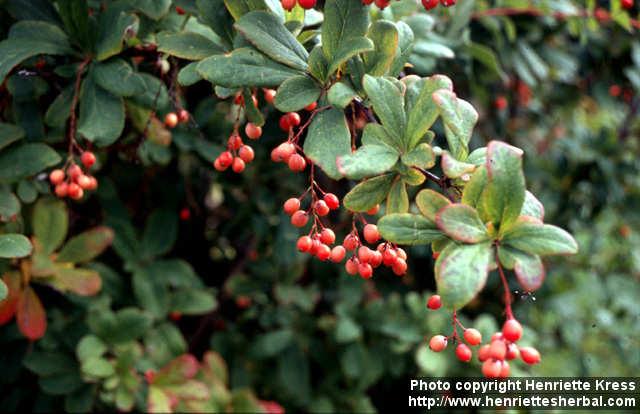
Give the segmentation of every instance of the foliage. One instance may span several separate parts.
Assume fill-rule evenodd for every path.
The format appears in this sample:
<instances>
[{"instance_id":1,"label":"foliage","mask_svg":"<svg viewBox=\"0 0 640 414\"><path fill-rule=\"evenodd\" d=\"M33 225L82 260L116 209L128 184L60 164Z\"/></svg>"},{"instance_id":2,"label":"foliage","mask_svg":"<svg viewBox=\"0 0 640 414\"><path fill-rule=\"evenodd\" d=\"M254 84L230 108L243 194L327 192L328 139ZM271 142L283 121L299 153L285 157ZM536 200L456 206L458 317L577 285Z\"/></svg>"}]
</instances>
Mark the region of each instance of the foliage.
<instances>
[{"instance_id":1,"label":"foliage","mask_svg":"<svg viewBox=\"0 0 640 414\"><path fill-rule=\"evenodd\" d=\"M451 316L425 310L426 299L436 290L455 322L477 328L486 339L502 324L502 309L526 325L521 345L536 345L543 353L543 363L530 367L512 364L511 375L631 375L638 370L638 277L640 269L638 154L640 69L637 10L626 11L614 0L607 11L574 1L537 1L527 8L512 2L458 1L457 6L426 11L413 0L394 1L383 10L347 0L325 0L314 9L285 11L277 1L128 1L8 0L0 6L3 38L0 47L0 314L2 351L2 406L8 410L233 411L277 411L281 404L295 411L372 411L406 403L403 392L408 375L477 375L475 369L429 350L425 336L451 329ZM278 206L297 193L312 237L331 226L339 236L358 236L358 250L345 266L309 259L295 250L299 234ZM380 254L408 252L408 269L385 262L401 279L379 267L373 280L363 239L374 245L360 228L377 221ZM284 143L303 159L301 168L284 159L295 175L267 160ZM321 212L327 193L339 195L344 209ZM50 169L63 171L63 192ZM360 279L348 274L357 257ZM242 140L260 138L254 149ZM71 190L76 184L95 193Z\"/></svg>"}]
</instances>

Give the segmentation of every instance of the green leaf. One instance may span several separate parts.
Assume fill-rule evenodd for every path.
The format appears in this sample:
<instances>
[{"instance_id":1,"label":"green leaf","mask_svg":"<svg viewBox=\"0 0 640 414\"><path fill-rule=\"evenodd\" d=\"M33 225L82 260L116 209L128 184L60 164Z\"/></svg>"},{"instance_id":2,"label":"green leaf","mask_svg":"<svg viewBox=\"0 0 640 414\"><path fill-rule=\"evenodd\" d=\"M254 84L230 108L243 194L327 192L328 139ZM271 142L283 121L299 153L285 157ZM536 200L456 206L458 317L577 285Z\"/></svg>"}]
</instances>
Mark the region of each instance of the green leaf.
<instances>
[{"instance_id":1,"label":"green leaf","mask_svg":"<svg viewBox=\"0 0 640 414\"><path fill-rule=\"evenodd\" d=\"M125 308L118 311L115 315L115 326L113 330L104 333L108 335L108 341L112 343L117 343L128 342L142 337L152 325L152 320L147 314L135 308ZM106 339L102 335L101 338Z\"/></svg>"},{"instance_id":2,"label":"green leaf","mask_svg":"<svg viewBox=\"0 0 640 414\"><path fill-rule=\"evenodd\" d=\"M8 294L9 293L8 288L4 281L1 278L0 281L0 301L2 301L7 298Z\"/></svg>"},{"instance_id":3,"label":"green leaf","mask_svg":"<svg viewBox=\"0 0 640 414\"><path fill-rule=\"evenodd\" d=\"M488 145L486 166L488 182L482 195L482 203L488 217L496 226L505 229L519 217L525 199L525 180L522 169L522 150L499 141L491 141Z\"/></svg>"},{"instance_id":4,"label":"green leaf","mask_svg":"<svg viewBox=\"0 0 640 414\"><path fill-rule=\"evenodd\" d=\"M415 201L418 208L423 215L434 223L436 219L436 213L442 208L451 204L451 201L443 195L431 189L423 189L416 196Z\"/></svg>"},{"instance_id":5,"label":"green leaf","mask_svg":"<svg viewBox=\"0 0 640 414\"><path fill-rule=\"evenodd\" d=\"M200 34L192 32L182 32L178 33L164 32L157 33L158 50L160 51L179 58L189 60L200 60L215 54L220 54L225 51L208 38Z\"/></svg>"},{"instance_id":6,"label":"green leaf","mask_svg":"<svg viewBox=\"0 0 640 414\"><path fill-rule=\"evenodd\" d=\"M57 266L55 278L49 283L56 288L64 292L69 291L82 296L92 296L98 293L102 286L102 281L98 272L88 269L74 268L70 268L66 266Z\"/></svg>"},{"instance_id":7,"label":"green leaf","mask_svg":"<svg viewBox=\"0 0 640 414\"><path fill-rule=\"evenodd\" d=\"M37 198L39 194L38 192L38 188L35 188L37 184L33 181L27 180L21 180L18 185L16 192L21 201L28 204L33 203Z\"/></svg>"},{"instance_id":8,"label":"green leaf","mask_svg":"<svg viewBox=\"0 0 640 414\"><path fill-rule=\"evenodd\" d=\"M402 149L397 141L386 132L382 125L375 123L367 123L364 129L362 137L362 145L379 145L386 146L391 149L393 149L397 152L401 151Z\"/></svg>"},{"instance_id":9,"label":"green leaf","mask_svg":"<svg viewBox=\"0 0 640 414\"><path fill-rule=\"evenodd\" d=\"M142 239L143 255L148 258L162 255L170 251L176 241L178 228L177 214L174 211L166 209L160 209L152 212L147 221Z\"/></svg>"},{"instance_id":10,"label":"green leaf","mask_svg":"<svg viewBox=\"0 0 640 414\"><path fill-rule=\"evenodd\" d=\"M36 174L47 168L57 164L61 161L60 157L50 146L40 143L31 143L12 147L0 153L0 182L15 182L19 180Z\"/></svg>"},{"instance_id":11,"label":"green leaf","mask_svg":"<svg viewBox=\"0 0 640 414\"><path fill-rule=\"evenodd\" d=\"M173 293L171 300L171 310L186 315L198 315L213 311L217 306L217 301L211 292L207 291L191 289L182 289Z\"/></svg>"},{"instance_id":12,"label":"green leaf","mask_svg":"<svg viewBox=\"0 0 640 414\"><path fill-rule=\"evenodd\" d=\"M80 115L78 125L78 133L82 135L90 141L99 146L107 146L113 144L120 136L124 128L125 115L124 110L124 104L122 98L118 97L98 86L94 80L92 74L83 81L80 96Z\"/></svg>"},{"instance_id":13,"label":"green leaf","mask_svg":"<svg viewBox=\"0 0 640 414\"><path fill-rule=\"evenodd\" d=\"M278 89L275 98L274 104L279 111L284 112L292 112L300 110L312 103L317 101L320 96L321 90L319 86L309 77L305 75L300 75L291 77L282 83Z\"/></svg>"},{"instance_id":14,"label":"green leaf","mask_svg":"<svg viewBox=\"0 0 640 414\"><path fill-rule=\"evenodd\" d=\"M0 258L22 258L30 255L32 251L32 246L30 240L23 235L17 234L2 234L0 237Z\"/></svg>"},{"instance_id":15,"label":"green leaf","mask_svg":"<svg viewBox=\"0 0 640 414\"><path fill-rule=\"evenodd\" d=\"M178 81L180 85L185 86L190 86L196 83L202 79L201 75L197 72L197 67L200 62L193 62L180 69L178 73Z\"/></svg>"},{"instance_id":16,"label":"green leaf","mask_svg":"<svg viewBox=\"0 0 640 414\"><path fill-rule=\"evenodd\" d=\"M506 268L514 270L519 283L525 291L530 292L538 289L543 283L545 276L545 269L539 255L532 255L517 249L512 248L508 246L500 246L498 249L498 256L500 261Z\"/></svg>"},{"instance_id":17,"label":"green leaf","mask_svg":"<svg viewBox=\"0 0 640 414\"><path fill-rule=\"evenodd\" d=\"M527 191L525 193L525 197L522 208L520 214L521 215L534 217L541 221L545 220L544 219L544 206L531 192Z\"/></svg>"},{"instance_id":18,"label":"green leaf","mask_svg":"<svg viewBox=\"0 0 640 414\"><path fill-rule=\"evenodd\" d=\"M386 211L387 214L396 213L404 213L408 212L409 206L409 202L405 181L399 177L398 177L393 184L390 190L387 198Z\"/></svg>"},{"instance_id":19,"label":"green leaf","mask_svg":"<svg viewBox=\"0 0 640 414\"><path fill-rule=\"evenodd\" d=\"M459 178L465 175L472 173L476 169L476 165L460 161L454 158L448 151L443 151L441 158L441 166L444 173L446 177L453 179Z\"/></svg>"},{"instance_id":20,"label":"green leaf","mask_svg":"<svg viewBox=\"0 0 640 414\"><path fill-rule=\"evenodd\" d=\"M91 51L94 41L94 32L90 30L89 21L89 9L87 4L87 0L57 0L58 9L58 13L64 23L65 31L70 34L72 39L86 51Z\"/></svg>"},{"instance_id":21,"label":"green leaf","mask_svg":"<svg viewBox=\"0 0 640 414\"><path fill-rule=\"evenodd\" d=\"M357 95L357 93L348 85L344 82L338 82L333 84L329 90L328 89L327 98L329 103L339 108L343 109L350 104Z\"/></svg>"},{"instance_id":22,"label":"green leaf","mask_svg":"<svg viewBox=\"0 0 640 414\"><path fill-rule=\"evenodd\" d=\"M429 169L435 165L435 155L430 145L426 143L422 143L417 146L410 151L406 153L402 156L402 161L406 166L411 167L417 167L425 169Z\"/></svg>"},{"instance_id":23,"label":"green leaf","mask_svg":"<svg viewBox=\"0 0 640 414\"><path fill-rule=\"evenodd\" d=\"M307 60L309 56L305 48L299 43L295 37L282 23L276 16L268 12L262 11L252 11L242 16L235 24L236 29L253 45L259 50L274 60L296 69L303 71L307 69Z\"/></svg>"},{"instance_id":24,"label":"green leaf","mask_svg":"<svg viewBox=\"0 0 640 414\"><path fill-rule=\"evenodd\" d=\"M311 123L304 144L304 154L321 168L331 178L336 179L343 178L337 167L336 161L339 156L343 156L351 153L351 135L348 128L344 114L342 111L335 108L330 108L317 114Z\"/></svg>"},{"instance_id":25,"label":"green leaf","mask_svg":"<svg viewBox=\"0 0 640 414\"><path fill-rule=\"evenodd\" d=\"M364 54L364 61L367 73L373 76L381 76L386 74L389 70L395 58L399 40L399 35L398 30L393 22L384 20L376 20L370 27L367 35L373 42L375 46L374 51Z\"/></svg>"},{"instance_id":26,"label":"green leaf","mask_svg":"<svg viewBox=\"0 0 640 414\"><path fill-rule=\"evenodd\" d=\"M481 211L481 197L488 181L487 171L485 167L483 166L477 168L464 188L461 202L463 203L476 208L479 212L481 217L484 217Z\"/></svg>"},{"instance_id":27,"label":"green leaf","mask_svg":"<svg viewBox=\"0 0 640 414\"><path fill-rule=\"evenodd\" d=\"M224 0L225 5L228 10L235 20L239 19L245 14L253 10L268 10L268 7L264 0Z\"/></svg>"},{"instance_id":28,"label":"green leaf","mask_svg":"<svg viewBox=\"0 0 640 414\"><path fill-rule=\"evenodd\" d=\"M114 59L107 62L96 64L93 68L93 74L96 84L112 94L119 96L130 96L143 93L145 89L145 83L133 70L129 64L123 60L119 59Z\"/></svg>"},{"instance_id":29,"label":"green leaf","mask_svg":"<svg viewBox=\"0 0 640 414\"><path fill-rule=\"evenodd\" d=\"M436 227L434 222L421 215L406 213L398 213L396 214L387 214L380 219L377 224L379 231L383 238L393 243L410 245L431 243L443 235Z\"/></svg>"},{"instance_id":30,"label":"green leaf","mask_svg":"<svg viewBox=\"0 0 640 414\"><path fill-rule=\"evenodd\" d=\"M468 154L468 144L471 138L474 127L478 119L478 114L472 106L467 102L461 99L457 98L456 94L450 90L443 89L433 93L433 100L439 108L445 128L445 133L450 151L454 158L458 160L465 160Z\"/></svg>"},{"instance_id":31,"label":"green leaf","mask_svg":"<svg viewBox=\"0 0 640 414\"><path fill-rule=\"evenodd\" d=\"M441 252L435 264L435 275L438 293L441 297L444 305L454 309L460 309L470 302L485 285L490 265L493 258L493 250L490 243L478 243L480 244L460 245L454 244L450 245Z\"/></svg>"},{"instance_id":32,"label":"green leaf","mask_svg":"<svg viewBox=\"0 0 640 414\"><path fill-rule=\"evenodd\" d=\"M328 63L320 45L316 45L312 50L309 56L308 61L308 70L311 75L319 81L324 83L328 75Z\"/></svg>"},{"instance_id":33,"label":"green leaf","mask_svg":"<svg viewBox=\"0 0 640 414\"><path fill-rule=\"evenodd\" d=\"M356 152L338 157L337 162L338 169L343 176L352 179L360 179L380 174L389 171L397 162L399 155L396 150L385 145L362 145Z\"/></svg>"},{"instance_id":34,"label":"green leaf","mask_svg":"<svg viewBox=\"0 0 640 414\"><path fill-rule=\"evenodd\" d=\"M374 45L372 41L365 37L354 37L356 38L345 39L341 44L339 48L336 52L329 66L327 74L330 75L336 72L338 68L348 61L351 58L364 52L370 51L374 49Z\"/></svg>"},{"instance_id":35,"label":"green leaf","mask_svg":"<svg viewBox=\"0 0 640 414\"><path fill-rule=\"evenodd\" d=\"M380 176L368 179L355 186L350 192L346 194L343 200L344 206L351 211L356 212L365 212L376 206L386 199L392 185L395 175L393 174L385 174Z\"/></svg>"},{"instance_id":36,"label":"green leaf","mask_svg":"<svg viewBox=\"0 0 640 414\"><path fill-rule=\"evenodd\" d=\"M199 18L206 24L225 42L226 46L231 45L234 36L233 29L233 20L225 5L223 0L196 0L197 7L199 12Z\"/></svg>"},{"instance_id":37,"label":"green leaf","mask_svg":"<svg viewBox=\"0 0 640 414\"><path fill-rule=\"evenodd\" d=\"M251 89L245 87L242 92L243 97L245 104L244 109L247 120L257 126L262 127L265 123L264 117L262 113L254 102Z\"/></svg>"},{"instance_id":38,"label":"green leaf","mask_svg":"<svg viewBox=\"0 0 640 414\"><path fill-rule=\"evenodd\" d=\"M346 316L339 316L336 324L335 333L335 338L337 343L347 343L355 341L361 338L363 334L362 329L351 317L344 315Z\"/></svg>"},{"instance_id":39,"label":"green leaf","mask_svg":"<svg viewBox=\"0 0 640 414\"><path fill-rule=\"evenodd\" d=\"M70 114L70 109L74 92L73 86L69 85L61 91L59 95L56 97L47 110L44 120L47 125L52 127L61 128L65 126Z\"/></svg>"},{"instance_id":40,"label":"green leaf","mask_svg":"<svg viewBox=\"0 0 640 414\"><path fill-rule=\"evenodd\" d=\"M388 71L390 76L397 76L402 70L409 59L413 50L414 44L414 34L410 26L401 21L395 23L399 35L398 38L398 48L391 66Z\"/></svg>"},{"instance_id":41,"label":"green leaf","mask_svg":"<svg viewBox=\"0 0 640 414\"><path fill-rule=\"evenodd\" d=\"M20 127L16 125L4 123L0 123L0 150L17 141L24 138L25 134L24 130Z\"/></svg>"},{"instance_id":42,"label":"green leaf","mask_svg":"<svg viewBox=\"0 0 640 414\"><path fill-rule=\"evenodd\" d=\"M10 221L20 213L21 208L21 204L15 194L11 192L9 187L5 186L0 186L0 220L5 222Z\"/></svg>"},{"instance_id":43,"label":"green leaf","mask_svg":"<svg viewBox=\"0 0 640 414\"><path fill-rule=\"evenodd\" d=\"M369 25L369 20L368 7L363 6L361 2L348 0L326 0L324 8L324 20L321 28L323 36L322 43L323 52L328 62L334 62L342 45L346 43L351 39L365 36Z\"/></svg>"},{"instance_id":44,"label":"green leaf","mask_svg":"<svg viewBox=\"0 0 640 414\"><path fill-rule=\"evenodd\" d=\"M496 54L492 49L486 46L479 43L471 42L465 47L468 54L475 59L484 65L488 69L499 77L504 79L505 75L503 70Z\"/></svg>"},{"instance_id":45,"label":"green leaf","mask_svg":"<svg viewBox=\"0 0 640 414\"><path fill-rule=\"evenodd\" d=\"M97 378L106 378L114 375L115 371L114 366L107 359L99 357L90 357L83 361L81 365L81 371L86 375Z\"/></svg>"},{"instance_id":46,"label":"green leaf","mask_svg":"<svg viewBox=\"0 0 640 414\"><path fill-rule=\"evenodd\" d=\"M164 281L158 280L157 276L148 268L139 268L133 273L132 282L133 292L137 301L142 308L148 311L156 317L161 318L165 317L169 309L170 303L169 293Z\"/></svg>"},{"instance_id":47,"label":"green leaf","mask_svg":"<svg viewBox=\"0 0 640 414\"><path fill-rule=\"evenodd\" d=\"M119 7L112 3L100 16L98 22L98 34L95 48L97 61L103 61L122 52L124 41L128 35L128 32L135 33L138 29L139 20L138 16L126 12L124 5Z\"/></svg>"},{"instance_id":48,"label":"green leaf","mask_svg":"<svg viewBox=\"0 0 640 414\"><path fill-rule=\"evenodd\" d=\"M374 111L381 121L384 128L391 137L398 137L397 140L404 135L406 120L406 116L404 110L404 101L402 93L398 89L390 80L383 78L376 78L369 75L365 75L363 85L366 92L373 106Z\"/></svg>"},{"instance_id":49,"label":"green leaf","mask_svg":"<svg viewBox=\"0 0 640 414\"><path fill-rule=\"evenodd\" d=\"M80 362L84 361L90 358L101 357L108 349L107 347L101 339L94 335L89 334L84 336L78 343L76 346L76 354Z\"/></svg>"},{"instance_id":50,"label":"green leaf","mask_svg":"<svg viewBox=\"0 0 640 414\"><path fill-rule=\"evenodd\" d=\"M547 255L563 255L574 254L578 252L578 246L572 235L560 228L552 225L543 224L536 219L526 216L522 216L510 227L502 234L502 243L531 254L546 256Z\"/></svg>"},{"instance_id":51,"label":"green leaf","mask_svg":"<svg viewBox=\"0 0 640 414\"><path fill-rule=\"evenodd\" d=\"M63 201L50 198L41 198L34 207L32 224L34 237L36 237L42 252L46 254L50 254L60 247L67 235L68 227L68 213L65 205Z\"/></svg>"},{"instance_id":52,"label":"green leaf","mask_svg":"<svg viewBox=\"0 0 640 414\"><path fill-rule=\"evenodd\" d=\"M255 355L258 359L270 358L276 356L286 349L290 345L292 344L294 339L293 332L289 329L282 329L269 332L259 335L253 343L250 349L251 354Z\"/></svg>"},{"instance_id":53,"label":"green leaf","mask_svg":"<svg viewBox=\"0 0 640 414\"><path fill-rule=\"evenodd\" d=\"M99 255L107 248L111 245L114 237L114 232L110 228L103 226L99 226L75 236L68 241L62 249L56 259L58 263L70 262L73 263L82 263L90 261Z\"/></svg>"},{"instance_id":54,"label":"green leaf","mask_svg":"<svg viewBox=\"0 0 640 414\"><path fill-rule=\"evenodd\" d=\"M171 5L171 0L137 0L131 3L138 10L150 18L154 20L159 20L168 13Z\"/></svg>"},{"instance_id":55,"label":"green leaf","mask_svg":"<svg viewBox=\"0 0 640 414\"><path fill-rule=\"evenodd\" d=\"M271 87L279 85L287 79L301 73L284 65L275 62L259 52L248 48L241 48L233 51L230 55L218 56L213 56L203 60L197 65L197 70L203 78L214 84L230 88L251 87Z\"/></svg>"},{"instance_id":56,"label":"green leaf","mask_svg":"<svg viewBox=\"0 0 640 414\"><path fill-rule=\"evenodd\" d=\"M478 243L488 239L489 235L484 224L479 217L477 212L474 208L464 204L456 204L447 205L439 210L436 216L436 223L439 229L443 231L445 234L454 239L466 243Z\"/></svg>"}]
</instances>

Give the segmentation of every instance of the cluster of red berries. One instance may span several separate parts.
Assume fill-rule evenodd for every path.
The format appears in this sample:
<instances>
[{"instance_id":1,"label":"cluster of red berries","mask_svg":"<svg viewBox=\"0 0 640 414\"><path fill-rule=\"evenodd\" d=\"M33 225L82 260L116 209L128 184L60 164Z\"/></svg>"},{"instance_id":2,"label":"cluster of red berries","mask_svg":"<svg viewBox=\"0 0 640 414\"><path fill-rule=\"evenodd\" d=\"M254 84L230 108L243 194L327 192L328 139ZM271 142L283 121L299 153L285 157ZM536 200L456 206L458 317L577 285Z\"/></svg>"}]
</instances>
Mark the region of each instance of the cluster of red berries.
<instances>
[{"instance_id":1,"label":"cluster of red berries","mask_svg":"<svg viewBox=\"0 0 640 414\"><path fill-rule=\"evenodd\" d=\"M482 346L478 349L478 358L482 365L482 374L488 378L505 378L509 376L510 370L509 361L519 357L526 363L531 365L540 362L540 354L534 347L517 347L516 342L521 338L523 329L520 323L515 318L509 318L504 324L501 331L492 335L490 343ZM459 340L455 352L458 359L463 362L470 362L474 353L469 346L479 346L482 341L482 335L478 330L471 328L464 328L463 338L466 343L460 340L455 332L451 338L443 335L435 335L430 339L429 348L435 352L442 352L447 346L449 339ZM441 296L435 295L428 298L427 307L434 310L441 308Z\"/></svg>"},{"instance_id":2,"label":"cluster of red berries","mask_svg":"<svg viewBox=\"0 0 640 414\"><path fill-rule=\"evenodd\" d=\"M343 245L346 249L355 252L352 256L345 264L345 268L348 274L353 275L359 274L363 278L367 279L372 277L374 269L382 265L390 268L397 276L403 276L407 270L407 255L403 248L395 246L388 242L379 243L375 250L361 244L357 233L352 232L344 238ZM368 224L364 226L363 234L366 241L371 244L375 243L380 237L376 226L372 224Z\"/></svg>"},{"instance_id":3,"label":"cluster of red berries","mask_svg":"<svg viewBox=\"0 0 640 414\"><path fill-rule=\"evenodd\" d=\"M180 123L184 123L188 122L190 117L188 111L182 109L178 111L178 113L174 112L170 112L165 115L164 123L167 127L172 129L176 127Z\"/></svg>"},{"instance_id":4,"label":"cluster of red berries","mask_svg":"<svg viewBox=\"0 0 640 414\"><path fill-rule=\"evenodd\" d=\"M285 141L271 151L271 157L272 161L286 163L291 171L297 172L301 172L305 170L307 163L304 156L298 153L298 146L290 141Z\"/></svg>"},{"instance_id":5,"label":"cluster of red berries","mask_svg":"<svg viewBox=\"0 0 640 414\"><path fill-rule=\"evenodd\" d=\"M215 169L219 171L224 171L230 167L236 173L240 173L244 171L246 164L252 162L255 156L254 151L252 147L244 144L240 135L235 130L228 139L227 144L227 150L220 153L213 163ZM246 123L245 132L250 139L258 139L262 133L262 128L251 123Z\"/></svg>"},{"instance_id":6,"label":"cluster of red berries","mask_svg":"<svg viewBox=\"0 0 640 414\"><path fill-rule=\"evenodd\" d=\"M430 10L436 7L440 2L445 8L456 4L456 0L421 0L423 5L426 10ZM374 4L382 10L389 6L392 0L362 0L362 4L367 5Z\"/></svg>"},{"instance_id":7,"label":"cluster of red berries","mask_svg":"<svg viewBox=\"0 0 640 414\"><path fill-rule=\"evenodd\" d=\"M301 7L304 9L310 9L316 6L317 0L281 0L281 4L284 9L288 11L290 11L296 6L296 2Z\"/></svg>"},{"instance_id":8,"label":"cluster of red berries","mask_svg":"<svg viewBox=\"0 0 640 414\"><path fill-rule=\"evenodd\" d=\"M62 198L68 197L74 200L78 200L82 198L85 190L90 191L97 189L98 185L97 179L83 171L82 167L73 161L66 169L66 173L63 169L54 169L49 175L49 181L54 186L54 191L57 197ZM91 151L86 151L81 154L81 162L87 171L96 163L96 157Z\"/></svg>"},{"instance_id":9,"label":"cluster of red berries","mask_svg":"<svg viewBox=\"0 0 640 414\"><path fill-rule=\"evenodd\" d=\"M301 198L291 198L286 201L283 206L285 213L291 217L291 223L297 227L304 227L308 222L310 214L320 217L327 216L331 210L335 210L339 208L339 201L338 197L331 193L325 193L322 199L317 199L314 194L312 203L308 211L300 209L301 205ZM335 234L333 238L335 241Z\"/></svg>"}]
</instances>

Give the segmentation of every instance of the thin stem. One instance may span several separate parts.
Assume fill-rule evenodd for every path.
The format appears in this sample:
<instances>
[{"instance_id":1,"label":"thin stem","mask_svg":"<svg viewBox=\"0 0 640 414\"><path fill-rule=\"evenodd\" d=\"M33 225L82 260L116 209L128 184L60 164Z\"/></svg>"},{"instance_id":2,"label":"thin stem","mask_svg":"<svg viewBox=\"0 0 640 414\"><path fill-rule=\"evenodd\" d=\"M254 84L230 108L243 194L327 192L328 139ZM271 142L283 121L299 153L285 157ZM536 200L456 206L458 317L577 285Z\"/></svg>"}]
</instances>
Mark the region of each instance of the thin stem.
<instances>
[{"instance_id":1,"label":"thin stem","mask_svg":"<svg viewBox=\"0 0 640 414\"><path fill-rule=\"evenodd\" d=\"M505 312L507 319L513 319L514 317L511 306L511 295L508 283L506 278L504 272L502 265L496 256L496 261L498 269L499 274L503 285L505 298L504 297L505 303Z\"/></svg>"},{"instance_id":2,"label":"thin stem","mask_svg":"<svg viewBox=\"0 0 640 414\"><path fill-rule=\"evenodd\" d=\"M86 57L80 64L77 69L75 82L74 85L74 93L71 104L70 109L70 117L68 133L69 147L69 157L73 157L73 150L76 145L75 137L77 128L77 121L76 108L78 103L81 84L82 76L85 68L91 61L91 57Z\"/></svg>"}]
</instances>

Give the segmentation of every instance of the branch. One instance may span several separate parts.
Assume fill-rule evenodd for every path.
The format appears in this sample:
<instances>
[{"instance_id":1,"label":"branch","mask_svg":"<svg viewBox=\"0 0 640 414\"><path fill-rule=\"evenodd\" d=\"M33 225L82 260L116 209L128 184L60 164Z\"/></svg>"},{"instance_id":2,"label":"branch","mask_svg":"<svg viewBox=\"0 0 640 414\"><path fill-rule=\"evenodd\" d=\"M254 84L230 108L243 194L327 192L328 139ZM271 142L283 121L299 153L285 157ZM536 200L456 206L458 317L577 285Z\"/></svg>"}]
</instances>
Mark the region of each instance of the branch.
<instances>
[{"instance_id":1,"label":"branch","mask_svg":"<svg viewBox=\"0 0 640 414\"><path fill-rule=\"evenodd\" d=\"M86 57L80 64L77 69L75 82L74 85L74 93L71 104L70 109L70 115L68 135L69 145L69 156L72 156L74 144L76 146L75 139L77 127L77 118L75 109L78 103L81 84L82 76L83 72L86 67L91 61L91 57Z\"/></svg>"}]
</instances>

